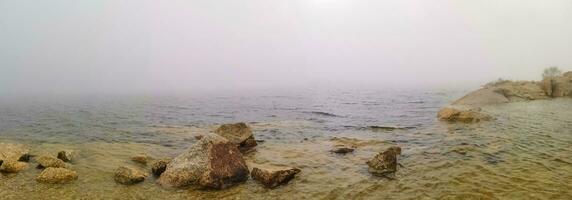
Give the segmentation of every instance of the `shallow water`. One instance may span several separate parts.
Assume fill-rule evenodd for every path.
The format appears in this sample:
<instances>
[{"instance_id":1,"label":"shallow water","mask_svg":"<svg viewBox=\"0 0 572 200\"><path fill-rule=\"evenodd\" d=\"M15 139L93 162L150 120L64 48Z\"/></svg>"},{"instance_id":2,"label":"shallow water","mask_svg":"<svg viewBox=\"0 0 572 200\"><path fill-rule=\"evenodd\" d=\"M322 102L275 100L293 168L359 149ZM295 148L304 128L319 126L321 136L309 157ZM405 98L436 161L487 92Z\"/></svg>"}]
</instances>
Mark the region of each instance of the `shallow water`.
<instances>
[{"instance_id":1,"label":"shallow water","mask_svg":"<svg viewBox=\"0 0 572 200\"><path fill-rule=\"evenodd\" d=\"M40 98L20 100L4 99L0 102L0 141L30 144L33 154L52 154L65 149L80 150L80 156L70 167L79 173L79 179L71 184L61 185L39 184L34 179L40 171L32 167L21 173L0 175L0 199L187 199L191 198L268 199L572 199L572 99L515 103L485 107L483 111L492 114L498 120L471 125L453 124L436 121L435 116L439 108L466 91L392 91L310 90L297 92L266 92L243 94L171 96L128 96ZM249 166L295 166L303 171L288 185L269 190L250 180L243 184L220 191L204 190L194 187L176 190L160 188L152 177L140 184L129 186L118 185L112 180L113 172L119 165L128 165L149 171L148 167L131 162L130 157L144 152L156 158L176 156L195 142L194 136L214 129L219 123L246 121L253 129L256 139L264 140L255 151L244 155ZM404 149L400 161L403 166L393 179L372 176L367 171L366 161L391 145L399 145ZM350 144L358 147L354 153L343 155L329 153L330 148L337 144ZM393 130L370 129L369 126L405 127Z\"/></svg>"}]
</instances>

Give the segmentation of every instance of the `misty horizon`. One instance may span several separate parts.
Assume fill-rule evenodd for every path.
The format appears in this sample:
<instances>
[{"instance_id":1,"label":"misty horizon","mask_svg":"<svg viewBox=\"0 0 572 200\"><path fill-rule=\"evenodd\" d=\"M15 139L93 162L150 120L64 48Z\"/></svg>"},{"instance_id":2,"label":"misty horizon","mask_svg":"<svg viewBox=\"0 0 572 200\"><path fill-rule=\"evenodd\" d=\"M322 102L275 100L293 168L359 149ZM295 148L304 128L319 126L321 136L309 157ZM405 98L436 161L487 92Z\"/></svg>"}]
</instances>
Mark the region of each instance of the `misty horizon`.
<instances>
[{"instance_id":1,"label":"misty horizon","mask_svg":"<svg viewBox=\"0 0 572 200\"><path fill-rule=\"evenodd\" d=\"M271 1L225 2L199 1L96 1L68 1L59 0L47 2L0 1L0 94L131 93L187 92L217 90L247 90L281 88L334 87L405 88L445 88L449 87L474 88L498 78L518 80L539 80L542 70L549 66L558 66L565 71L572 71L572 22L572 2L563 0L553 1L383 1L307 0L280 2Z\"/></svg>"}]
</instances>

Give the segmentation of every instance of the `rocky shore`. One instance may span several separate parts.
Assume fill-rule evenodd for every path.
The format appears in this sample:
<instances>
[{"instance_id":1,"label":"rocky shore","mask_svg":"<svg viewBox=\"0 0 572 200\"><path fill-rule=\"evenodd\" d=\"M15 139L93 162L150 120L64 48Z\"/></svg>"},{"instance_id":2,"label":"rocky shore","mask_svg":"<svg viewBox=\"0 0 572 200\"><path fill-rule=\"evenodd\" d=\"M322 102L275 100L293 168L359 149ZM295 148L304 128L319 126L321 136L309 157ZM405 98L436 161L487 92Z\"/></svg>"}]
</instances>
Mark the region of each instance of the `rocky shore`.
<instances>
[{"instance_id":1,"label":"rocky shore","mask_svg":"<svg viewBox=\"0 0 572 200\"><path fill-rule=\"evenodd\" d=\"M468 123L493 120L494 118L487 114L480 111L482 106L506 103L539 100L543 100L555 98L572 97L572 72L566 72L561 75L547 78L541 81L499 81L490 83L484 86L480 89L472 92L446 106L440 110L437 116L440 120L452 122L461 122Z\"/></svg>"}]
</instances>

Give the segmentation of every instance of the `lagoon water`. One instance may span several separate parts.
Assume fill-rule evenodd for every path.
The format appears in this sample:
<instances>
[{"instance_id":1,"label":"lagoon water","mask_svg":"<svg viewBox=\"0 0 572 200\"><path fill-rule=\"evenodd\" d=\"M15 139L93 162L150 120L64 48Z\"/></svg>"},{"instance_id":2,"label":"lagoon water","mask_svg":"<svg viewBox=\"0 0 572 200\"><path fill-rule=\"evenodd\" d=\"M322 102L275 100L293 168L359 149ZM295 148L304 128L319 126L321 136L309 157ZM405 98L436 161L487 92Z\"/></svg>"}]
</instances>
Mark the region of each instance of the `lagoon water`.
<instances>
[{"instance_id":1,"label":"lagoon water","mask_svg":"<svg viewBox=\"0 0 572 200\"><path fill-rule=\"evenodd\" d=\"M562 99L515 103L483 107L483 111L497 117L494 121L468 125L440 122L434 117L440 108L468 91L416 90L309 90L188 95L122 96L79 96L32 98L1 98L0 103L0 142L23 143L32 147L32 154L54 154L65 149L79 150L79 156L70 167L79 173L79 179L73 183L62 185L39 184L34 180L41 170L31 167L19 174L0 174L0 199L302 199L572 199L572 99ZM252 152L244 156L249 166L295 166L303 171L289 184L272 190L266 189L252 180L231 188L219 191L205 190L193 187L182 189L164 189L155 183L156 177L151 177L140 184L130 186L118 185L113 180L113 171L122 164L148 171L149 167L133 163L129 157L145 152L155 158L174 157L196 142L194 136L211 131L219 124L246 121L253 130L256 139L264 141ZM368 173L365 161L392 145L402 146L401 167L394 179L373 176ZM339 156L328 151L336 144L354 145L358 149L353 153ZM375 127L397 127L392 130Z\"/></svg>"}]
</instances>

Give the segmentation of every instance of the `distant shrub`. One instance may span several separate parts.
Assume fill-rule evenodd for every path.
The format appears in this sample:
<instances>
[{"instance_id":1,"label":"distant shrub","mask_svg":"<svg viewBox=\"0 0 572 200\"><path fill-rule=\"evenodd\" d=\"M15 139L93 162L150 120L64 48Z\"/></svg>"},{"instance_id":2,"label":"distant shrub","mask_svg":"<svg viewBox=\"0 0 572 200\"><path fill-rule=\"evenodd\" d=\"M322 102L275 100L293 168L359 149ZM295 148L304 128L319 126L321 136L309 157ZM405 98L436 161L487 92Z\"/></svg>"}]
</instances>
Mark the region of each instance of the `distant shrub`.
<instances>
[{"instance_id":1,"label":"distant shrub","mask_svg":"<svg viewBox=\"0 0 572 200\"><path fill-rule=\"evenodd\" d=\"M562 72L559 68L555 66L552 66L545 69L544 70L542 75L543 79L551 78L559 76L563 73Z\"/></svg>"},{"instance_id":2,"label":"distant shrub","mask_svg":"<svg viewBox=\"0 0 572 200\"><path fill-rule=\"evenodd\" d=\"M492 81L484 85L485 88L493 87L498 86L505 83L512 82L509 80L507 80L500 78L494 81Z\"/></svg>"}]
</instances>

